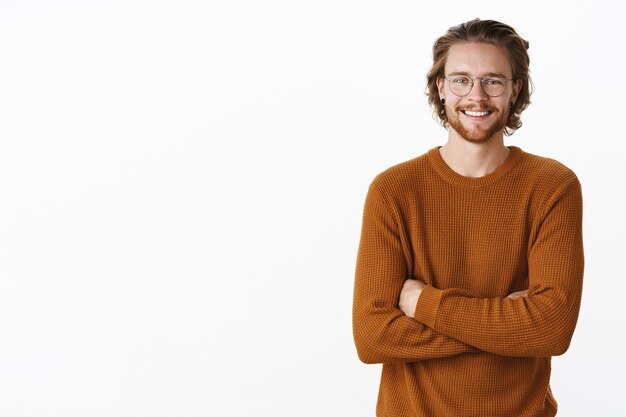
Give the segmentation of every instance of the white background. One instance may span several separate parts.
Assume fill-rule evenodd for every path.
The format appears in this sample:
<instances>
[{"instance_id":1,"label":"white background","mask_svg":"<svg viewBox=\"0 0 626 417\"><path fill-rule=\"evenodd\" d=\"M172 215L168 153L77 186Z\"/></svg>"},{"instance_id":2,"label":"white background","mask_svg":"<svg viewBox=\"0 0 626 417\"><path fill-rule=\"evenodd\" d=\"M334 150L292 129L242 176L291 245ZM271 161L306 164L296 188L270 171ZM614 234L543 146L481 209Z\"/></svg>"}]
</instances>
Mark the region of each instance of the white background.
<instances>
[{"instance_id":1,"label":"white background","mask_svg":"<svg viewBox=\"0 0 626 417\"><path fill-rule=\"evenodd\" d=\"M552 386L563 416L624 416L624 327L624 139L624 11L612 1L445 2L320 0L316 1L0 1L0 416L213 416L217 417L373 416L381 366L359 363L351 335L352 285L363 203L368 184L379 171L445 143L446 133L432 118L423 92L433 43L450 26L480 16L510 23L530 42L531 68L536 90L522 128L506 142L531 152L559 159L577 173L583 185L585 208L586 281L579 323L569 352L554 360Z\"/></svg>"}]
</instances>

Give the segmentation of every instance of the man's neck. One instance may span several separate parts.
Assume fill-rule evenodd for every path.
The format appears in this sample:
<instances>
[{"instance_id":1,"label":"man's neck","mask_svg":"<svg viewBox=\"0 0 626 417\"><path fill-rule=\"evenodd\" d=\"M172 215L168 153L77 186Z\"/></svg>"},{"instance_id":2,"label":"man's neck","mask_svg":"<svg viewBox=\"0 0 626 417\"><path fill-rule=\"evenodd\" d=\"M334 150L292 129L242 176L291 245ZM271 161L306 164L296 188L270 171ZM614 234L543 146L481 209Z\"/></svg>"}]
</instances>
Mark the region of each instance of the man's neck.
<instances>
[{"instance_id":1,"label":"man's neck","mask_svg":"<svg viewBox=\"0 0 626 417\"><path fill-rule=\"evenodd\" d=\"M496 170L508 157L510 149L505 146L503 142L503 134L496 135L484 143L476 143L470 142L454 134L455 132L451 131L446 144L440 148L440 154L445 163L454 171L463 176L476 178L484 176L489 174Z\"/></svg>"}]
</instances>

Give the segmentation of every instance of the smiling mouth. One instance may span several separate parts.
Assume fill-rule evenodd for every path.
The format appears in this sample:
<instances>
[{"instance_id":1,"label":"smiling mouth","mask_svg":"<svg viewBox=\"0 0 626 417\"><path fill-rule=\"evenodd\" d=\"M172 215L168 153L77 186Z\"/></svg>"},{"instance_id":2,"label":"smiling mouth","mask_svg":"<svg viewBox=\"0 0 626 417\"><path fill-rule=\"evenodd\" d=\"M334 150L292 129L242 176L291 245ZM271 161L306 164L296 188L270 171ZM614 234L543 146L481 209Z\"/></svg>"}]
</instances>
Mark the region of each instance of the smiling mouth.
<instances>
[{"instance_id":1,"label":"smiling mouth","mask_svg":"<svg viewBox=\"0 0 626 417\"><path fill-rule=\"evenodd\" d=\"M488 111L478 111L462 110L462 112L466 115L474 117L481 117L489 115L492 112Z\"/></svg>"}]
</instances>

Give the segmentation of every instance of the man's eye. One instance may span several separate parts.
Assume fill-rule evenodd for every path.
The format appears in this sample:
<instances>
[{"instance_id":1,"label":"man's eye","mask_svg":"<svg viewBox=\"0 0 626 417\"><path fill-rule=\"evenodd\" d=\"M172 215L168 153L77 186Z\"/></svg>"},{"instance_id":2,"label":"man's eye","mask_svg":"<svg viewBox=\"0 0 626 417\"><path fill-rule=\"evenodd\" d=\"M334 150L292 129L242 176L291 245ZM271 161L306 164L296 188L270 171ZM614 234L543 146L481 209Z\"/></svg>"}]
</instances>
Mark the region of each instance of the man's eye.
<instances>
[{"instance_id":1,"label":"man's eye","mask_svg":"<svg viewBox=\"0 0 626 417\"><path fill-rule=\"evenodd\" d=\"M504 85L504 81L499 79L485 79L484 81L485 85L498 86Z\"/></svg>"},{"instance_id":2,"label":"man's eye","mask_svg":"<svg viewBox=\"0 0 626 417\"><path fill-rule=\"evenodd\" d=\"M462 78L463 77L459 78L454 78L453 77L452 82L456 84L464 85L469 83L469 80L466 78Z\"/></svg>"}]
</instances>

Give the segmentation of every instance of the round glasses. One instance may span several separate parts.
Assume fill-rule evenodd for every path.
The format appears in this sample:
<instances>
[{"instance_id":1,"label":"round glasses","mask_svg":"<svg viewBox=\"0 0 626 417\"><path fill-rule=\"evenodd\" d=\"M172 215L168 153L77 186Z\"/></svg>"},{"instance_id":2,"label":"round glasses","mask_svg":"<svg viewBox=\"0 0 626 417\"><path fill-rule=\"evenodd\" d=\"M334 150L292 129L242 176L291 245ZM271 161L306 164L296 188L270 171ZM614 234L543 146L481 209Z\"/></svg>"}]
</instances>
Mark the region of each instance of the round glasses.
<instances>
[{"instance_id":1,"label":"round glasses","mask_svg":"<svg viewBox=\"0 0 626 417\"><path fill-rule=\"evenodd\" d=\"M464 75L454 75L449 78L444 77L449 83L450 89L456 96L463 97L469 94L473 87L475 80L481 80L481 87L486 95L492 97L497 97L505 92L507 83L512 82L514 79L507 79L500 77L494 76L478 77L474 78Z\"/></svg>"}]
</instances>

